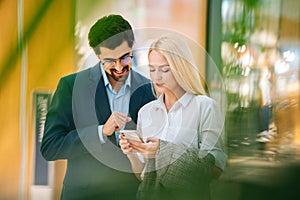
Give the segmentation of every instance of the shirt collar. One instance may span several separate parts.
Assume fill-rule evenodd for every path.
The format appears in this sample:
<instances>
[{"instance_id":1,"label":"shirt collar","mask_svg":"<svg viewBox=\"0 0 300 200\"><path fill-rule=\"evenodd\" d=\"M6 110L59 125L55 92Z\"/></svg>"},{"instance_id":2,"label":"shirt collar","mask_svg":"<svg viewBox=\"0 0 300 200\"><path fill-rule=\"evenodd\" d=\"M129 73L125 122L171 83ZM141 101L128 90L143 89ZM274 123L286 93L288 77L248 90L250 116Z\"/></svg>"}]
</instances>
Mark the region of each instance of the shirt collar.
<instances>
[{"instance_id":1,"label":"shirt collar","mask_svg":"<svg viewBox=\"0 0 300 200\"><path fill-rule=\"evenodd\" d=\"M181 98L177 100L176 104L180 103L183 107L186 107L187 105L195 95L191 94L186 92ZM157 105L156 103L157 107L159 107L164 108L165 106L163 99L164 99L164 94L161 94L157 100Z\"/></svg>"},{"instance_id":2,"label":"shirt collar","mask_svg":"<svg viewBox=\"0 0 300 200\"><path fill-rule=\"evenodd\" d=\"M162 94L158 97L156 105L158 107L164 108L165 106L163 101L164 95L165 94Z\"/></svg>"},{"instance_id":3,"label":"shirt collar","mask_svg":"<svg viewBox=\"0 0 300 200\"><path fill-rule=\"evenodd\" d=\"M105 87L106 86L110 86L111 88L111 85L109 81L106 73L102 66L101 64L100 68L103 78ZM125 84L123 85L128 86L130 87L131 85L131 71L130 69L127 79L125 80Z\"/></svg>"},{"instance_id":4,"label":"shirt collar","mask_svg":"<svg viewBox=\"0 0 300 200\"><path fill-rule=\"evenodd\" d=\"M182 104L183 107L187 106L187 105L195 95L191 94L187 92L177 101Z\"/></svg>"}]
</instances>

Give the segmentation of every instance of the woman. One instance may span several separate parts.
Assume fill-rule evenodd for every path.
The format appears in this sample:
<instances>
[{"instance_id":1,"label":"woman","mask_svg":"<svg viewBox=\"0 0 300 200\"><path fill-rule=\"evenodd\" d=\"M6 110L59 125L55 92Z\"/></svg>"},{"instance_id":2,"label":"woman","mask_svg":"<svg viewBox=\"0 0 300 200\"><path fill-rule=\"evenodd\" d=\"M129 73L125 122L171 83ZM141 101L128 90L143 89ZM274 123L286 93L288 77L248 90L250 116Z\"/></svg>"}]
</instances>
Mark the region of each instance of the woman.
<instances>
[{"instance_id":1,"label":"woman","mask_svg":"<svg viewBox=\"0 0 300 200\"><path fill-rule=\"evenodd\" d=\"M128 156L135 174L142 182L140 189L140 198L143 199L209 199L209 181L212 177L213 171L218 172L224 170L227 157L223 150L222 139L221 135L224 121L217 105L215 101L205 95L205 91L202 85L199 69L196 66L191 52L189 48L183 41L176 37L171 35L167 35L160 38L152 43L148 53L150 77L157 95L158 99L143 106L139 112L137 128L138 132L144 139L144 143L126 139L120 136L120 144L122 151Z\"/></svg>"}]
</instances>

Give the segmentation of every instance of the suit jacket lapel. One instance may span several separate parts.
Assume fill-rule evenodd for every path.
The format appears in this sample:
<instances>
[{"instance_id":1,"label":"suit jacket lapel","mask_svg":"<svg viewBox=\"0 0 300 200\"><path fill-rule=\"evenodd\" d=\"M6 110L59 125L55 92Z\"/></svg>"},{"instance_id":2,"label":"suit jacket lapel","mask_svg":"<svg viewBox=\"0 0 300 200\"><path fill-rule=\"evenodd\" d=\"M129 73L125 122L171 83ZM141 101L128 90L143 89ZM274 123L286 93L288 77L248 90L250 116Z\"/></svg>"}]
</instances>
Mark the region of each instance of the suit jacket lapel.
<instances>
[{"instance_id":1,"label":"suit jacket lapel","mask_svg":"<svg viewBox=\"0 0 300 200\"><path fill-rule=\"evenodd\" d=\"M142 107L141 106L141 105L143 101L143 95L141 94L143 90L139 90L140 87L142 87L143 82L138 80L139 78L137 72L136 72L132 70L131 73L131 96L129 104L129 114L131 115L135 114L133 115L137 115L132 112L135 112L136 108Z\"/></svg>"},{"instance_id":2,"label":"suit jacket lapel","mask_svg":"<svg viewBox=\"0 0 300 200\"><path fill-rule=\"evenodd\" d=\"M109 103L108 98L104 84L103 75L102 77L101 70L98 68L101 67L99 62L97 65L92 68L91 67L90 76L90 84L89 86L92 93L93 94L95 94L95 107L98 120L100 124L101 124L105 123L111 114L110 106Z\"/></svg>"},{"instance_id":3,"label":"suit jacket lapel","mask_svg":"<svg viewBox=\"0 0 300 200\"><path fill-rule=\"evenodd\" d=\"M96 111L98 119L101 124L107 121L107 120L111 114L110 106L109 104L108 97L106 91L106 87L105 89L103 77L101 77L97 87L95 99L96 103Z\"/></svg>"},{"instance_id":4,"label":"suit jacket lapel","mask_svg":"<svg viewBox=\"0 0 300 200\"><path fill-rule=\"evenodd\" d=\"M91 79L91 83L90 88L95 95L95 108L98 121L100 125L103 125L107 120L110 116L112 112L111 112L107 94L106 89L104 85L104 81L100 68L100 62L97 66L91 69L91 76L90 74ZM115 134L110 135L112 136L108 136L109 140L114 144L117 145Z\"/></svg>"},{"instance_id":5,"label":"suit jacket lapel","mask_svg":"<svg viewBox=\"0 0 300 200\"><path fill-rule=\"evenodd\" d=\"M131 83L130 95L129 108L129 116L133 119L128 123L126 124L125 129L136 129L137 115L138 108L139 108L142 101L142 95L138 95L135 93L134 93L138 87L137 86L137 82L134 76L134 72L132 70ZM137 98L138 97L140 98Z\"/></svg>"}]
</instances>

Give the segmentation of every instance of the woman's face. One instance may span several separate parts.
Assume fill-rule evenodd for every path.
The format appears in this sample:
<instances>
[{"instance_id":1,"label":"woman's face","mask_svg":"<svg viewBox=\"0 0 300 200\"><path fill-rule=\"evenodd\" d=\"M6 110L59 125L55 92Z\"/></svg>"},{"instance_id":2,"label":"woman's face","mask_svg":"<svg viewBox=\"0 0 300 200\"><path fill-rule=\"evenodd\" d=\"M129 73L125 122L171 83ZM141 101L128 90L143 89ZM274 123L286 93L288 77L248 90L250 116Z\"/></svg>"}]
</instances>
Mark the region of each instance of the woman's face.
<instances>
[{"instance_id":1,"label":"woman's face","mask_svg":"<svg viewBox=\"0 0 300 200\"><path fill-rule=\"evenodd\" d=\"M171 71L169 64L166 59L160 52L153 50L149 53L148 60L149 58L149 65L150 77L154 85L156 90L160 93L164 93L164 94L168 95L169 92L174 93L174 91L177 91L180 87L176 81Z\"/></svg>"}]
</instances>

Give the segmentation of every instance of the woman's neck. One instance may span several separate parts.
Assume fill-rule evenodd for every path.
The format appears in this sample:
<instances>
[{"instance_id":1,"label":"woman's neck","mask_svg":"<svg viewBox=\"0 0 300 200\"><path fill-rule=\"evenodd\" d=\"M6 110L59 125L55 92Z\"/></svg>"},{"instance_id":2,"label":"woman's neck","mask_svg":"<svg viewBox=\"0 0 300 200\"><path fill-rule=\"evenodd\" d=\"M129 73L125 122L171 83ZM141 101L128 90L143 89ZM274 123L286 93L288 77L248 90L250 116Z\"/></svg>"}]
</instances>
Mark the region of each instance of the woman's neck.
<instances>
[{"instance_id":1,"label":"woman's neck","mask_svg":"<svg viewBox=\"0 0 300 200\"><path fill-rule=\"evenodd\" d=\"M182 88L181 90L173 92L172 91L166 92L164 94L164 103L166 107L167 111L169 111L179 98L180 99L185 93L185 92Z\"/></svg>"}]
</instances>

